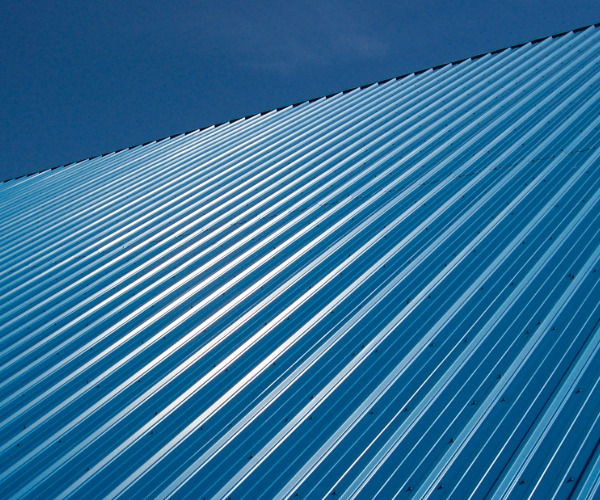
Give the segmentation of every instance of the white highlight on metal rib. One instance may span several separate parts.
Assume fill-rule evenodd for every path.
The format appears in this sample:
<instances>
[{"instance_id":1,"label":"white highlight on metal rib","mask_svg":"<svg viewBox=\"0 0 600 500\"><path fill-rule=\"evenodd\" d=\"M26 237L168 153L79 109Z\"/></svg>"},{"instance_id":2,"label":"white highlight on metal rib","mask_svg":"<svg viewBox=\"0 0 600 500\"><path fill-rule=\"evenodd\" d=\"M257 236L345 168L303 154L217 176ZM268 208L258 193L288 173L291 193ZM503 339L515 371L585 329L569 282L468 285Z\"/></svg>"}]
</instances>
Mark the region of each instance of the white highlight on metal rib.
<instances>
[{"instance_id":1,"label":"white highlight on metal rib","mask_svg":"<svg viewBox=\"0 0 600 500\"><path fill-rule=\"evenodd\" d=\"M440 170L440 168L454 157L457 155L453 155L449 158L448 158L443 162L439 164L435 170L435 171ZM381 163L387 159L393 157L395 150L394 150L390 153L386 154L386 155L381 161L377 162L377 164ZM419 162L420 163L411 168L411 171L415 171L419 166L424 164L427 161L428 157L426 157L426 158ZM121 343L132 336L135 332L134 330L134 332L130 332L124 339L121 339L120 343ZM152 305L156 301L152 300L144 306L144 309L146 309ZM438 189L434 190L434 192L435 192L442 188L450 179L447 180L447 181L443 183L438 185ZM125 318L119 322L115 327L121 325L125 323L127 318ZM434 172L432 172L428 174L423 178L425 179L432 176ZM129 315L129 317L135 316L135 314L138 314L142 311L138 311ZM93 382L96 383L102 380L102 378L98 378ZM396 184L398 183L394 182L394 183L387 186L389 187L387 188L392 187ZM144 348L152 344L152 338L151 341L145 344L147 345ZM167 294L163 293L155 300L161 299L159 298L163 296ZM35 379L28 384L30 387L34 382L35 384ZM22 387L19 392L24 390L28 388L26 387ZM497 141L493 141L495 142L499 141L503 135L502 135L498 137ZM104 335L106 335L111 332L109 331L104 333ZM43 376L48 376L48 372L42 375ZM160 336L156 334L155 338L160 338ZM147 326L150 322L146 322L145 325ZM385 175L387 171L382 173L382 175ZM406 190L405 193L409 192L411 190ZM159 317L164 313L159 313ZM339 208L343 205L340 205L336 208ZM349 216L346 220L350 220ZM279 248L283 248L283 245L279 247ZM85 347L89 349L89 345ZM59 363L59 365L65 364L63 363ZM34 403L32 401L29 406ZM198 308L194 308L193 311L194 311ZM53 366L58 367L58 364ZM430 197L428 195L426 198ZM164 331L161 333L164 334ZM464 170L465 166L462 170ZM175 287L177 286L179 285L175 285ZM190 315L188 313L188 315L186 317ZM456 172L459 173L460 171ZM74 355L70 356L73 357ZM389 168L388 171L390 170ZM412 186L415 187L417 186ZM421 200L424 201L426 200ZM314 223L313 226L315 225ZM181 285L180 283L179 286Z\"/></svg>"},{"instance_id":2,"label":"white highlight on metal rib","mask_svg":"<svg viewBox=\"0 0 600 500\"><path fill-rule=\"evenodd\" d=\"M262 455L266 455L266 453L259 452L259 453L255 455L256 459L252 463L247 465L237 474L236 474L228 484L220 490L216 497L221 497L226 496L231 493L248 474L250 469L258 466L263 458ZM313 469L315 464L323 460L326 455L331 451L331 448L327 446L327 442L317 454L318 458L313 457L304 468L296 475L303 478L302 480L306 479L308 472L304 469ZM563 123L563 125L543 142L543 143L536 148L536 151L541 151L563 130L569 125L567 124L575 120L576 116L581 114L585 111L584 107L575 114L571 116L567 122ZM295 483L294 485L290 484L296 482L293 478L284 489L278 494L282 497L285 497L286 495L291 494L291 491L296 487ZM266 445L264 449L270 446L275 447L281 443L276 440L283 438L275 436L270 444ZM427 292L421 292L421 294L411 302L414 308L419 301L418 299L423 297L425 293L429 293L429 289ZM422 350L432 339L427 338L418 344ZM343 428L345 432L349 431L350 427L350 422L347 421L348 427L344 426L340 427ZM360 359L360 354L353 360L353 364ZM317 402L318 398L316 396L311 405L313 405ZM287 426L291 428L293 423L296 420L292 420L292 422ZM496 223L502 218L500 216L495 219ZM339 442L337 438L332 438L334 442ZM595 76L596 79L600 78L600 73ZM458 255L453 263L459 261ZM558 112L557 107L551 114ZM452 269L454 266L449 266L446 270ZM356 425L357 420L353 420L353 425ZM587 67L591 66L593 62L588 63ZM302 414L302 417L304 412L297 415L300 417ZM581 92L584 90L581 89L577 92ZM367 351L366 347L362 352ZM407 309L411 308L411 306L407 306ZM580 72L584 72L583 68ZM533 187L531 183L529 187ZM362 410L362 411L366 411L366 408ZM283 430L281 433L283 437ZM479 285L477 285L476 290ZM298 423L296 421L296 426ZM506 214L507 212L503 212ZM339 431L340 433L343 431Z\"/></svg>"},{"instance_id":3,"label":"white highlight on metal rib","mask_svg":"<svg viewBox=\"0 0 600 500\"><path fill-rule=\"evenodd\" d=\"M503 475L502 479L491 496L492 500L506 499L517 484L524 470L530 462L533 456L537 451L560 413L567 403L584 373L589 367L592 360L600 350L600 330L596 329L595 333L579 356L577 362L571 369L569 374L557 394L553 398L524 440L520 445L520 451L512 460L511 466ZM578 275L581 282L586 278L585 267ZM588 266L588 268L597 262L593 260ZM596 255L600 255L597 250Z\"/></svg>"},{"instance_id":4,"label":"white highlight on metal rib","mask_svg":"<svg viewBox=\"0 0 600 500\"><path fill-rule=\"evenodd\" d=\"M552 325L562 312L584 281L584 277L592 270L600 258L600 246L598 246L561 297L554 305L540 327L532 336L530 341L507 369L502 378L493 388L460 434L455 440L455 445L438 462L428 477L424 479L423 484L415 493L415 498L426 498L433 493L437 487L439 480L454 462L471 437L478 429L502 393L515 378L536 349L551 329ZM493 498L503 497L507 492L503 489L497 491ZM599 197L599 193L595 193L596 202Z\"/></svg>"},{"instance_id":5,"label":"white highlight on metal rib","mask_svg":"<svg viewBox=\"0 0 600 500\"><path fill-rule=\"evenodd\" d=\"M113 494L109 495L109 496L113 496L111 495ZM233 431L234 430L230 431L233 432ZM316 399L316 398L315 397L315 399ZM199 424L198 423L198 425L199 425Z\"/></svg>"},{"instance_id":6,"label":"white highlight on metal rib","mask_svg":"<svg viewBox=\"0 0 600 500\"><path fill-rule=\"evenodd\" d=\"M341 498L355 498L370 479L399 444L418 419L431 405L458 372L459 368L487 336L497 322L503 317L516 296L521 293L528 281L524 279L490 321L469 344L463 353L447 371L447 375L440 380L421 401L418 407L413 410L407 419L356 478L343 494ZM453 317L466 305L469 299L485 281L511 254L514 249L518 248L525 237L533 231L542 218L586 171L581 167L561 189L511 242L506 248L474 282L434 326L430 330L408 356L413 361L417 355L414 350L420 351L429 344L448 322ZM280 492L276 498L287 498L306 479L310 473L359 421L373 405L393 384L407 368L402 363L402 370L398 367L392 371L380 385L372 392L370 396L340 427L340 431L330 438L312 458ZM537 273L542 262L546 262L559 246L557 242L548 253L530 272L526 278L532 279ZM500 220L509 213L524 197L529 191L523 193L504 209L495 220ZM556 167L561 159L557 158L538 177L538 182L527 186L532 189L537 186L543 177ZM486 228L482 234L488 234L490 229ZM469 250L475 245L468 245ZM561 242L567 235L563 235Z\"/></svg>"},{"instance_id":7,"label":"white highlight on metal rib","mask_svg":"<svg viewBox=\"0 0 600 500\"><path fill-rule=\"evenodd\" d=\"M574 500L591 500L595 499L600 491L600 453L597 453L583 483L573 497Z\"/></svg>"}]
</instances>

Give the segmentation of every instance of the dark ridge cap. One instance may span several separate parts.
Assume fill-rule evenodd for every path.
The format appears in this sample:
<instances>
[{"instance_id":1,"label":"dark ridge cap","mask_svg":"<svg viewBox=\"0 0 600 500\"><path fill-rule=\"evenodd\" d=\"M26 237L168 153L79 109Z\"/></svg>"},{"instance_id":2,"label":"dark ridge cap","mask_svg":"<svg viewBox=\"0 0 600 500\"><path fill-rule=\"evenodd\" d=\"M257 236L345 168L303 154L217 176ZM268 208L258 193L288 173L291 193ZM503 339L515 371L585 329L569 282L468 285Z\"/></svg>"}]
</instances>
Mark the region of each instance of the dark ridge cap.
<instances>
[{"instance_id":1,"label":"dark ridge cap","mask_svg":"<svg viewBox=\"0 0 600 500\"><path fill-rule=\"evenodd\" d=\"M467 60L467 58L465 58L463 59L457 60L450 63L450 64L454 66L455 65L457 65Z\"/></svg>"},{"instance_id":2,"label":"dark ridge cap","mask_svg":"<svg viewBox=\"0 0 600 500\"><path fill-rule=\"evenodd\" d=\"M552 35L552 38L558 38L563 36L569 33L570 33L570 31L566 31L564 32L563 32Z\"/></svg>"},{"instance_id":3,"label":"dark ridge cap","mask_svg":"<svg viewBox=\"0 0 600 500\"><path fill-rule=\"evenodd\" d=\"M158 140L154 140L102 154L57 166L52 168L3 180L2 183L4 183L49 170L54 170L61 167L65 167L85 161L90 161L100 156L104 157L111 153L118 153L127 150L131 150L139 146L145 146L155 142L157 143L165 139L172 139L181 136L186 136L194 132L202 131L212 127L218 127L224 124L230 124L243 119L245 120L257 116L262 116L274 111L277 112L287 108L292 108L297 107L303 104L316 102L321 99L328 99L336 95L342 95L358 89L362 90L375 85L381 85L393 80L401 80L413 74L416 76L424 73L430 70L435 71L449 65L455 66L469 59L474 61L481 58L486 55L495 55L509 49L517 49L523 47L529 43L534 44L539 43L545 40L558 38L572 32L577 33L584 31L592 27L600 28L600 22L563 32L495 50L470 57L412 72L375 82L326 95L317 97L292 104L245 116L228 121L191 130L187 132L171 135Z\"/></svg>"},{"instance_id":4,"label":"dark ridge cap","mask_svg":"<svg viewBox=\"0 0 600 500\"><path fill-rule=\"evenodd\" d=\"M477 60L491 53L487 52L486 53L482 53L475 56L470 57L469 59L474 60L472 61Z\"/></svg>"},{"instance_id":5,"label":"dark ridge cap","mask_svg":"<svg viewBox=\"0 0 600 500\"><path fill-rule=\"evenodd\" d=\"M549 38L553 38L550 36L551 37L547 36L543 37L533 40L529 43L533 44L531 45L539 43Z\"/></svg>"}]
</instances>

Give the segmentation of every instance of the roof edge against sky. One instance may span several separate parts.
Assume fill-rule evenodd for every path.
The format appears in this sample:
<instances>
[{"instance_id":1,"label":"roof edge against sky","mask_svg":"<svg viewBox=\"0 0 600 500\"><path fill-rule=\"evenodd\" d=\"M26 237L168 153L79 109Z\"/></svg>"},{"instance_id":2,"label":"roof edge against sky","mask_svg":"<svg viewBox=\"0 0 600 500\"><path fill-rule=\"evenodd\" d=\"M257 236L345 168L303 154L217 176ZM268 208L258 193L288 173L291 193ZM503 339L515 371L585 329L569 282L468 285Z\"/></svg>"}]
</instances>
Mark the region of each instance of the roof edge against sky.
<instances>
[{"instance_id":1,"label":"roof edge against sky","mask_svg":"<svg viewBox=\"0 0 600 500\"><path fill-rule=\"evenodd\" d=\"M325 95L303 100L295 103L244 116L184 132L175 134L158 139L115 150L59 165L57 166L25 174L0 181L4 183L42 173L48 171L66 167L112 154L142 146L181 136L219 126L232 123L292 107L296 107L306 103L311 103L321 99L327 99L340 94L344 94L359 89L364 89L377 84L383 84L393 80L397 80L405 78L411 75L418 75L431 70L435 71L449 65L454 65L459 64L469 59L475 60L489 54L494 55L509 49L516 49L524 46L529 43L534 44L539 43L549 38L558 38L572 32L575 33L583 31L591 27L600 28L600 22L577 28L527 41L465 58L415 71L397 76L388 78Z\"/></svg>"}]
</instances>

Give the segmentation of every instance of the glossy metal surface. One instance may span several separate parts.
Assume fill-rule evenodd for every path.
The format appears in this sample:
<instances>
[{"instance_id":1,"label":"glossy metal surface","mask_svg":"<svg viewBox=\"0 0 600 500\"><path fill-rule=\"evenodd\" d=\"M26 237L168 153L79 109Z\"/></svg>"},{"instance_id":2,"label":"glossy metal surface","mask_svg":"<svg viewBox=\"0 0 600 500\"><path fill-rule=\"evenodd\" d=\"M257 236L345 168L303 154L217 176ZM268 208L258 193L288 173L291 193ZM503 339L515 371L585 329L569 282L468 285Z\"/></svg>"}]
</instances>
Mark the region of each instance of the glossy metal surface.
<instances>
[{"instance_id":1,"label":"glossy metal surface","mask_svg":"<svg viewBox=\"0 0 600 500\"><path fill-rule=\"evenodd\" d=\"M600 490L600 27L592 27L98 157L0 184L0 496L4 498L378 498L595 498Z\"/></svg>"}]
</instances>

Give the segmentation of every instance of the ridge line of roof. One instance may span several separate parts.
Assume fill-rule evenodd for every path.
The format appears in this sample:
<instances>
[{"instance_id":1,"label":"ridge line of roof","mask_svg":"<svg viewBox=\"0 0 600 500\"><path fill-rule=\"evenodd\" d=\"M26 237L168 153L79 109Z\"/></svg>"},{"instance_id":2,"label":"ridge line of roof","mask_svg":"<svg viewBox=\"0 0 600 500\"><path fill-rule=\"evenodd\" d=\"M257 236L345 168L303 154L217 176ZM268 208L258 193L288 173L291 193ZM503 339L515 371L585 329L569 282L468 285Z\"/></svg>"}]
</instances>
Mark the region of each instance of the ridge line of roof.
<instances>
[{"instance_id":1,"label":"ridge line of roof","mask_svg":"<svg viewBox=\"0 0 600 500\"><path fill-rule=\"evenodd\" d=\"M226 121L187 131L187 132L178 133L158 139L115 150L70 162L53 167L25 174L0 181L2 183L20 179L24 177L28 177L48 171L66 167L105 156L140 147L185 135L195 132L218 127L225 124L231 124L241 120L249 119L253 117L260 116L276 111L280 111L287 108L299 106L303 104L315 102L321 99L327 99L340 94L345 94L358 89L365 89L374 85L381 85L392 80L399 80L414 74L416 76L426 72L430 70L434 71L449 65L457 65L469 59L476 60L487 55L494 55L509 49L516 49L524 46L529 43L534 44L539 43L549 38L558 38L572 32L575 33L581 32L592 27L600 28L600 22L577 28L513 45L446 63L407 73L401 75L335 92L330 94L300 101L295 103L240 117Z\"/></svg>"}]
</instances>

